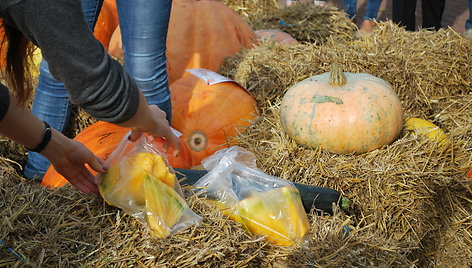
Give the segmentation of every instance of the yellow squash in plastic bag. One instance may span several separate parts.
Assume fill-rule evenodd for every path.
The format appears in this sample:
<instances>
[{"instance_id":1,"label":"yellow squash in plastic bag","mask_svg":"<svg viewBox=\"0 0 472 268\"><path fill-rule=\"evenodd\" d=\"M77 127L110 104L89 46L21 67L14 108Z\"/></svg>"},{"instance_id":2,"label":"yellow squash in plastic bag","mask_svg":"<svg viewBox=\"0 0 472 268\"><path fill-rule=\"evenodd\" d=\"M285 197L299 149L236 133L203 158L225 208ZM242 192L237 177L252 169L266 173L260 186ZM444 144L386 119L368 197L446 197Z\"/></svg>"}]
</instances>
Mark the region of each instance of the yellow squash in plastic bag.
<instances>
[{"instance_id":1,"label":"yellow squash in plastic bag","mask_svg":"<svg viewBox=\"0 0 472 268\"><path fill-rule=\"evenodd\" d=\"M145 205L145 198L143 188L145 175L148 173L153 175L153 178L157 179L172 188L173 188L176 182L176 176L170 170L163 158L159 155L147 152L142 152L130 156L118 163L109 167L108 171L102 175L99 186L99 190L103 198L110 204L116 206L120 206L123 201L128 202L127 199L139 206Z\"/></svg>"},{"instance_id":2,"label":"yellow squash in plastic bag","mask_svg":"<svg viewBox=\"0 0 472 268\"><path fill-rule=\"evenodd\" d=\"M155 178L150 174L144 174L144 193L146 205L146 220L153 234L159 237L166 237L171 234L173 225L174 226L184 213L186 209L189 209L187 204L183 198L172 188L166 184Z\"/></svg>"},{"instance_id":3,"label":"yellow squash in plastic bag","mask_svg":"<svg viewBox=\"0 0 472 268\"><path fill-rule=\"evenodd\" d=\"M309 229L309 222L301 201L300 195L297 189L292 187L286 186L263 192L257 193L236 203L233 210L229 209L220 203L217 206L221 211L232 219L243 224L244 227L251 233L263 236L271 243L282 246L289 246L302 243Z\"/></svg>"}]
</instances>

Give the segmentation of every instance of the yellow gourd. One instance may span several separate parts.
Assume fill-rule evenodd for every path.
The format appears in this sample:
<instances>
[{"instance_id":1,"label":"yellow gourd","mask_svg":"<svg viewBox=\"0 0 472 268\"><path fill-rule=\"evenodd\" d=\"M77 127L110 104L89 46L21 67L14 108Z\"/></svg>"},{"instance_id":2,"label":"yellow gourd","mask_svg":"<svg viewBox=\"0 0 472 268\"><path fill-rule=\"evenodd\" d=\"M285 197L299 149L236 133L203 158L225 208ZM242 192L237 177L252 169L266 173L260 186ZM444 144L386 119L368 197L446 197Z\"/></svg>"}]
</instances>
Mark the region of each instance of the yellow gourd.
<instances>
[{"instance_id":1,"label":"yellow gourd","mask_svg":"<svg viewBox=\"0 0 472 268\"><path fill-rule=\"evenodd\" d=\"M280 187L264 192L260 192L242 200L237 203L231 208L224 204L217 202L217 207L224 214L228 216L233 220L241 223L245 229L254 234L264 236L266 240L276 245L285 246L291 246L302 243L309 229L309 222L302 204L298 190L292 187Z\"/></svg>"},{"instance_id":2,"label":"yellow gourd","mask_svg":"<svg viewBox=\"0 0 472 268\"><path fill-rule=\"evenodd\" d=\"M172 231L172 227L174 226L184 213L188 206L185 201L174 189L148 173L144 175L144 193L146 204L146 220L152 233L158 237L166 237L170 235Z\"/></svg>"},{"instance_id":3,"label":"yellow gourd","mask_svg":"<svg viewBox=\"0 0 472 268\"><path fill-rule=\"evenodd\" d=\"M123 203L127 204L131 203L140 206L145 205L145 198L143 190L144 178L148 173L173 189L176 179L175 174L170 171L162 156L146 152L130 156L118 163L109 167L108 171L100 177L99 190L103 198L111 205L120 207Z\"/></svg>"},{"instance_id":4,"label":"yellow gourd","mask_svg":"<svg viewBox=\"0 0 472 268\"><path fill-rule=\"evenodd\" d=\"M169 167L166 161L161 155L146 152L142 152L126 156L117 163L111 166L106 173L101 176L99 187L100 193L105 201L110 205L123 209L125 213L134 216L147 223L152 235L163 238L178 232L192 225L199 224L202 219L190 209L183 197L183 194L175 175Z\"/></svg>"},{"instance_id":5,"label":"yellow gourd","mask_svg":"<svg viewBox=\"0 0 472 268\"><path fill-rule=\"evenodd\" d=\"M409 118L405 123L405 129L410 131L414 131L415 133L432 141L437 142L441 146L445 146L451 143L448 137L441 128L429 121L419 118Z\"/></svg>"}]
</instances>

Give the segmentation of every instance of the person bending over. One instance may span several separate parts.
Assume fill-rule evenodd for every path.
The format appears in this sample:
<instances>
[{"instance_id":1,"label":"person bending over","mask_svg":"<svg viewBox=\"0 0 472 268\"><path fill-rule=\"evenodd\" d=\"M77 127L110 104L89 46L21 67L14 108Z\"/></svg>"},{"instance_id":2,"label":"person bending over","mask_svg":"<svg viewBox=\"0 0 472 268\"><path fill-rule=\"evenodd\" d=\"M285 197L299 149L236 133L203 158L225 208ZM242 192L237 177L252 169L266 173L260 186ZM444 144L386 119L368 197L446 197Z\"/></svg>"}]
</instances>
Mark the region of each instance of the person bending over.
<instances>
[{"instance_id":1,"label":"person bending over","mask_svg":"<svg viewBox=\"0 0 472 268\"><path fill-rule=\"evenodd\" d=\"M59 173L65 177L72 185L87 193L98 193L94 178L84 165L88 165L95 171L104 172L103 161L78 142L66 137L32 114L25 106L33 90L27 64L31 49L31 42L41 49L42 55L47 62L51 74L65 85L71 103L79 106L96 119L108 122L132 129L130 140L136 140L144 131L154 136L165 138L165 146L172 146L179 154L180 142L172 132L164 112L155 105L149 105L133 79L128 75L119 63L111 58L90 30L84 18L80 1L74 0L2 0L0 4L0 16L3 20L6 39L1 46L7 46L6 57L6 71L8 83L11 87L11 94L3 84L0 88L0 133L23 145L31 150L39 153L48 159Z\"/></svg>"}]
</instances>

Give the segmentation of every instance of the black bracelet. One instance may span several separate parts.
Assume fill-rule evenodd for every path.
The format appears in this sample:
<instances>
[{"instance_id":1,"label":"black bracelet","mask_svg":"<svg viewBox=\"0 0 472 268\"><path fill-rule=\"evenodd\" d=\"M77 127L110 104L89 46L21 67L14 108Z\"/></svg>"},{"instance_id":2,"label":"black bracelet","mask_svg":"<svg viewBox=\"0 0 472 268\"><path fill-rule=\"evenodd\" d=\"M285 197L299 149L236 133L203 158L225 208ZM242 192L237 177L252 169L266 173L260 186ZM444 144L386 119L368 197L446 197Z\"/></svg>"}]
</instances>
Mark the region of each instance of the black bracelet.
<instances>
[{"instance_id":1,"label":"black bracelet","mask_svg":"<svg viewBox=\"0 0 472 268\"><path fill-rule=\"evenodd\" d=\"M45 129L43 137L41 141L36 147L32 149L27 149L30 151L39 153L47 146L51 139L52 135L52 131L50 126L47 122L43 121L44 125L45 125Z\"/></svg>"}]
</instances>

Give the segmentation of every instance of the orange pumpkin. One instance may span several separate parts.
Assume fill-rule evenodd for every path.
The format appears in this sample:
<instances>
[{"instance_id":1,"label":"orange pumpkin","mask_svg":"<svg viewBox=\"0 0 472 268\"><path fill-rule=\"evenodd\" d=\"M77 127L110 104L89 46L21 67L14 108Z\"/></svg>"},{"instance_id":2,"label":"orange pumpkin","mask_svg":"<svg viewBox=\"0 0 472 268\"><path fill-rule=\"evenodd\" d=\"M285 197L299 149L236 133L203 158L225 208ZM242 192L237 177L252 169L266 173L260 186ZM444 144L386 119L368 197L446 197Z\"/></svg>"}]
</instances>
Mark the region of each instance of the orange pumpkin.
<instances>
[{"instance_id":1,"label":"orange pumpkin","mask_svg":"<svg viewBox=\"0 0 472 268\"><path fill-rule=\"evenodd\" d=\"M262 29L260 30L256 30L255 33L258 39L264 41L271 41L284 45L296 45L300 43L289 34L280 30L281 29Z\"/></svg>"},{"instance_id":2,"label":"orange pumpkin","mask_svg":"<svg viewBox=\"0 0 472 268\"><path fill-rule=\"evenodd\" d=\"M101 121L99 121L86 128L73 139L81 142L96 155L106 160L119 144L125 135L129 132L128 128L120 127L116 125ZM182 140L181 145L181 151L176 158L173 154L173 150L171 147L167 153L167 157L171 166L177 168L182 168L187 169L191 167L191 154L186 144ZM53 166L50 166L42 180L41 185L55 187L60 187L66 184L67 180L55 170ZM159 138L154 140L154 142L159 148L163 149L163 140ZM96 174L95 172L91 170L92 174Z\"/></svg>"},{"instance_id":3,"label":"orange pumpkin","mask_svg":"<svg viewBox=\"0 0 472 268\"><path fill-rule=\"evenodd\" d=\"M172 6L167 39L167 65L169 80L169 84L171 84L180 78L188 75L184 70L195 68L204 68L214 71L218 71L225 58L233 55L239 53L241 49L250 47L257 42L257 37L248 24L238 15L232 10L219 1L211 0L174 0ZM121 34L118 26L110 41L109 52L112 56L118 57L123 57L121 41Z\"/></svg>"},{"instance_id":4,"label":"orange pumpkin","mask_svg":"<svg viewBox=\"0 0 472 268\"><path fill-rule=\"evenodd\" d=\"M97 22L94 29L94 35L102 44L108 50L109 43L113 33L119 24L117 11L116 4L115 0L104 0Z\"/></svg>"},{"instance_id":5,"label":"orange pumpkin","mask_svg":"<svg viewBox=\"0 0 472 268\"><path fill-rule=\"evenodd\" d=\"M283 98L280 110L281 122L287 134L299 144L313 148L320 147L335 153L363 153L393 142L399 134L403 126L403 113L400 101L391 86L385 81L369 74L353 73L343 73L340 65L334 65L331 73L326 73L308 78L295 85L288 90Z\"/></svg>"},{"instance_id":6,"label":"orange pumpkin","mask_svg":"<svg viewBox=\"0 0 472 268\"><path fill-rule=\"evenodd\" d=\"M180 79L170 86L172 102L172 126L183 134L182 139L187 143L192 155L192 165L195 166L200 164L203 159L220 149L229 145L227 138L236 134L249 126L257 113L254 99L244 89L234 82L225 82L209 85L202 80L193 75L191 75Z\"/></svg>"}]
</instances>

